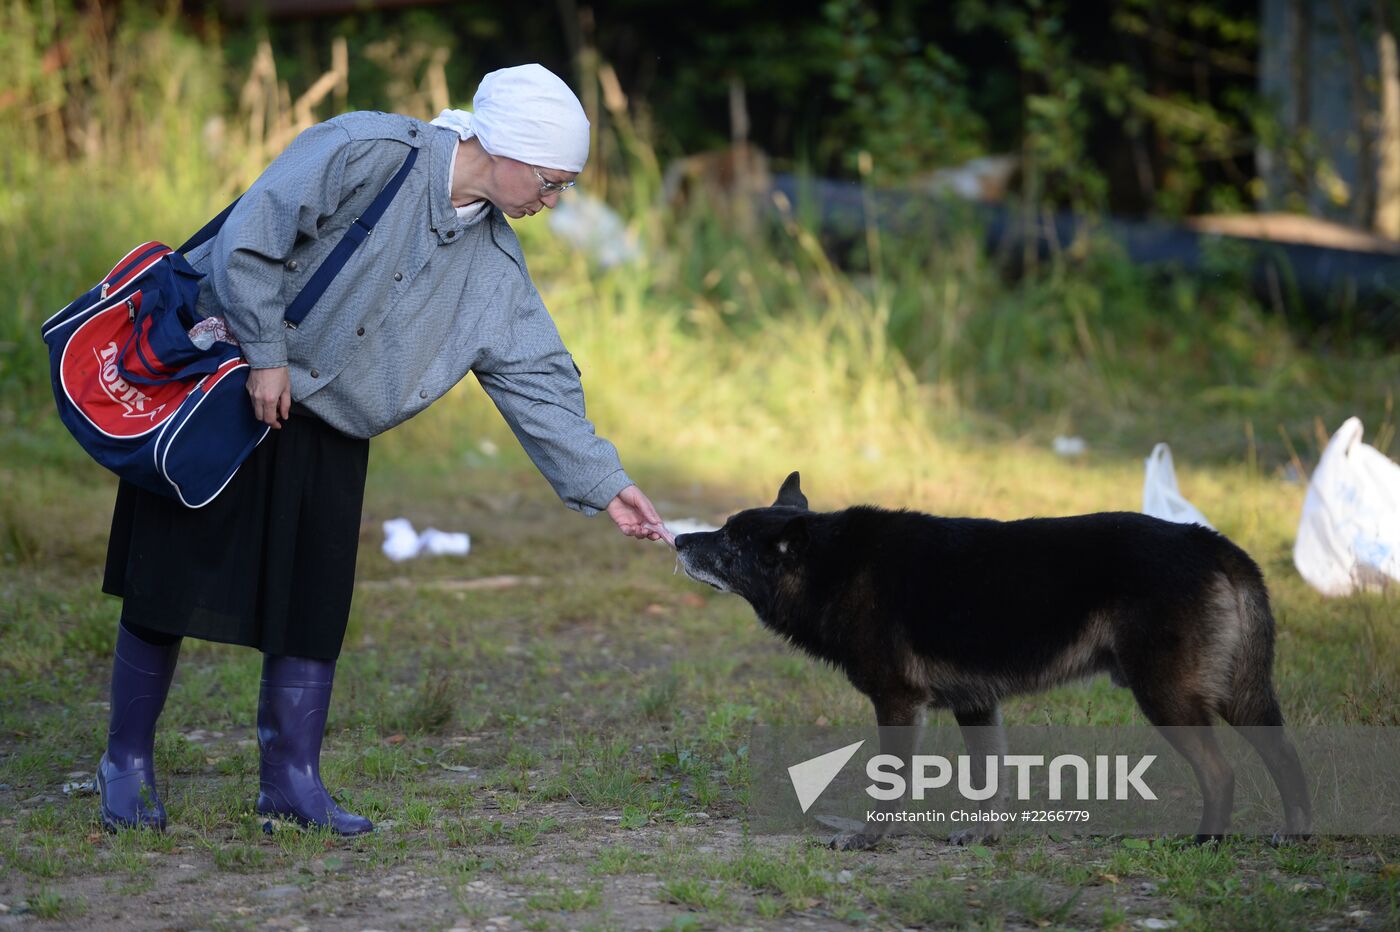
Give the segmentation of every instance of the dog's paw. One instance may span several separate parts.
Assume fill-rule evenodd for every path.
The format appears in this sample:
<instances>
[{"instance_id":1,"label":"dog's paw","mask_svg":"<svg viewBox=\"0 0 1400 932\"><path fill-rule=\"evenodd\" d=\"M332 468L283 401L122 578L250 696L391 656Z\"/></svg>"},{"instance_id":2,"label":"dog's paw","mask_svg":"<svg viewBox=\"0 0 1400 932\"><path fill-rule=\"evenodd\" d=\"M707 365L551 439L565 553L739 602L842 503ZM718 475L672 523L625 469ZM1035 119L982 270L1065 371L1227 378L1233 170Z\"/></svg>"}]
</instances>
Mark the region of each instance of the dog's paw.
<instances>
[{"instance_id":1,"label":"dog's paw","mask_svg":"<svg viewBox=\"0 0 1400 932\"><path fill-rule=\"evenodd\" d=\"M856 851L870 850L882 840L880 836L859 832L844 832L834 836L828 846L835 850Z\"/></svg>"},{"instance_id":2,"label":"dog's paw","mask_svg":"<svg viewBox=\"0 0 1400 932\"><path fill-rule=\"evenodd\" d=\"M949 844L957 846L966 846L996 842L1000 837L1000 829L992 828L981 828L973 829L969 828L949 834L948 840Z\"/></svg>"},{"instance_id":3,"label":"dog's paw","mask_svg":"<svg viewBox=\"0 0 1400 932\"><path fill-rule=\"evenodd\" d=\"M1310 833L1290 833L1286 831L1280 831L1273 834L1268 842L1270 846L1276 848L1287 847L1308 842L1312 837Z\"/></svg>"}]
</instances>

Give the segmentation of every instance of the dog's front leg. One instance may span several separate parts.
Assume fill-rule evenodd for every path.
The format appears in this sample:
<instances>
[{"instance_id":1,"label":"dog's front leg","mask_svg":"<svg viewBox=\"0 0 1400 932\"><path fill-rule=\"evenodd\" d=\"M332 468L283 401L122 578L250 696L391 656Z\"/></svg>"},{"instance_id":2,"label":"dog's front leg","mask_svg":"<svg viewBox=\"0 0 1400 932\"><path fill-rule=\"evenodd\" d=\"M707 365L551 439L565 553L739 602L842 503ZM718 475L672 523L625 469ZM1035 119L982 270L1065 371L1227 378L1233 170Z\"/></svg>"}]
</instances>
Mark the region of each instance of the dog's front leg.
<instances>
[{"instance_id":1,"label":"dog's front leg","mask_svg":"<svg viewBox=\"0 0 1400 932\"><path fill-rule=\"evenodd\" d=\"M979 790L987 788L989 778L997 780L997 791L989 798L978 802L978 810L983 814L1004 812L1009 798L1009 789L1003 764L1007 753L1007 740L999 708L994 706L989 709L966 709L954 711L969 757L971 787ZM984 821L951 834L949 840L951 844L963 845L995 840L1000 837L1001 825L1000 821ZM987 757L994 757L997 763L992 773L988 772Z\"/></svg>"},{"instance_id":2,"label":"dog's front leg","mask_svg":"<svg viewBox=\"0 0 1400 932\"><path fill-rule=\"evenodd\" d=\"M891 816L902 811L909 792L911 761L916 752L924 718L924 701L903 696L874 699L881 755L894 755L900 762L899 768L905 776L905 793L894 799L880 801L875 810L876 817L869 819L860 832L839 834L831 841L831 847L843 850L864 850L873 847L887 834L893 821Z\"/></svg>"}]
</instances>

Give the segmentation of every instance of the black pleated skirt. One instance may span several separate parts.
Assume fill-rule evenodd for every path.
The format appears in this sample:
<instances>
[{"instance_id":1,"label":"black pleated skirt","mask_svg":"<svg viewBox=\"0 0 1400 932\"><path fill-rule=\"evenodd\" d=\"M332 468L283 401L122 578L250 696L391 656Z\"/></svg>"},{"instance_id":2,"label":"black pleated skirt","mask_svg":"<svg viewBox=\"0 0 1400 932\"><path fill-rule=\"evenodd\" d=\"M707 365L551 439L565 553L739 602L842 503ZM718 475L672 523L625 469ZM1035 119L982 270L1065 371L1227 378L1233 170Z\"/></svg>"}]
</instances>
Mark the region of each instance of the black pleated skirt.
<instances>
[{"instance_id":1,"label":"black pleated skirt","mask_svg":"<svg viewBox=\"0 0 1400 932\"><path fill-rule=\"evenodd\" d=\"M267 653L334 660L341 652L352 596L369 442L345 436L294 404L291 417L260 444L223 491L209 504L196 510L126 483L118 486L102 591L124 599L123 618L142 627L169 634L251 646Z\"/></svg>"}]
</instances>

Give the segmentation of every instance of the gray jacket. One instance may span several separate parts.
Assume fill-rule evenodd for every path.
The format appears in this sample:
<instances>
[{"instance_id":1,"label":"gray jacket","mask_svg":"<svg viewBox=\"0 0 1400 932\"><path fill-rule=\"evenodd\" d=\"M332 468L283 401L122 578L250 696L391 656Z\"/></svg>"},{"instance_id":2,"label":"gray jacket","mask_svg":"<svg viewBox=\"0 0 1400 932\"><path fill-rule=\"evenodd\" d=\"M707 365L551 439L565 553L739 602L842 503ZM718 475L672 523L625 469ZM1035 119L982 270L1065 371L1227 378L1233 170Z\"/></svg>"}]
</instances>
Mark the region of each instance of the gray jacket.
<instances>
[{"instance_id":1,"label":"gray jacket","mask_svg":"<svg viewBox=\"0 0 1400 932\"><path fill-rule=\"evenodd\" d=\"M530 279L516 235L495 206L471 223L459 219L449 197L448 174L457 139L454 132L397 114L357 111L308 128L257 179L214 239L188 254L193 267L208 274L201 282L200 314L224 316L254 368L289 367L293 398L338 430L356 437L374 436L419 413L472 370L540 471L568 507L593 515L630 483L612 444L597 435L586 417L580 374ZM401 166L410 146L421 150L416 163L388 211L297 329L283 325L284 310L353 222Z\"/></svg>"}]
</instances>

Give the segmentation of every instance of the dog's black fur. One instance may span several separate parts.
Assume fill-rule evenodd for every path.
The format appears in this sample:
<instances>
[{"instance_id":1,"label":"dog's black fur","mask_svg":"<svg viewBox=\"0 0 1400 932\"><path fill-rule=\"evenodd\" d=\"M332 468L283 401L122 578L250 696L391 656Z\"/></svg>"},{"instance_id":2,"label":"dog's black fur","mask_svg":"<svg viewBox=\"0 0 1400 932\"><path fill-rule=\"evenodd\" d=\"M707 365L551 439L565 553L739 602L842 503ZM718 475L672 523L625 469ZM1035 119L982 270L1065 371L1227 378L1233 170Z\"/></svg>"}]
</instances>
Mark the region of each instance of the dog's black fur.
<instances>
[{"instance_id":1,"label":"dog's black fur","mask_svg":"<svg viewBox=\"0 0 1400 932\"><path fill-rule=\"evenodd\" d=\"M692 578L745 597L764 624L804 651L839 668L874 703L883 752L909 759L915 738L918 725L926 708L952 708L976 761L1006 752L998 704L1007 695L1043 689L1101 671L1131 690L1149 721L1168 730L1163 733L1192 765L1205 801L1198 840L1220 837L1229 823L1234 776L1209 727L1217 715L1243 731L1264 759L1283 797L1287 836L1307 834L1312 816L1301 765L1286 735L1271 678L1275 626L1260 569L1243 550L1207 527L1177 524L1130 512L1005 522L859 507L832 513L812 513L795 471L786 479L773 506L739 512L716 532L680 535L675 542L681 565ZM836 840L844 847L869 847L884 834L886 821Z\"/></svg>"}]
</instances>

